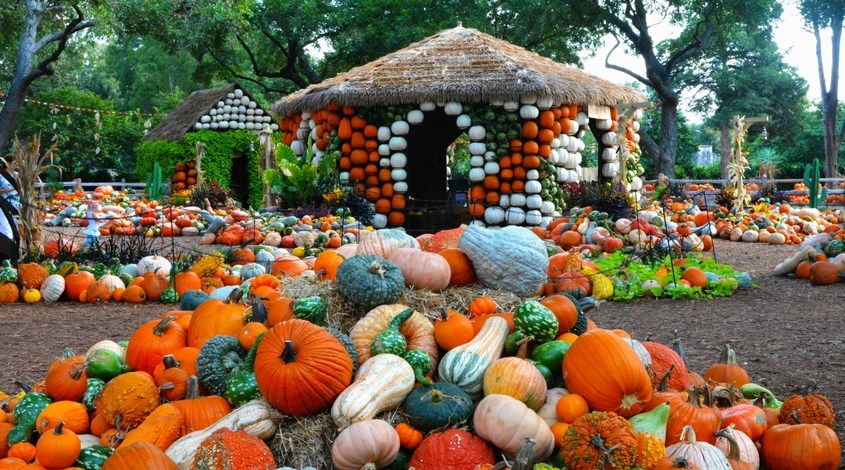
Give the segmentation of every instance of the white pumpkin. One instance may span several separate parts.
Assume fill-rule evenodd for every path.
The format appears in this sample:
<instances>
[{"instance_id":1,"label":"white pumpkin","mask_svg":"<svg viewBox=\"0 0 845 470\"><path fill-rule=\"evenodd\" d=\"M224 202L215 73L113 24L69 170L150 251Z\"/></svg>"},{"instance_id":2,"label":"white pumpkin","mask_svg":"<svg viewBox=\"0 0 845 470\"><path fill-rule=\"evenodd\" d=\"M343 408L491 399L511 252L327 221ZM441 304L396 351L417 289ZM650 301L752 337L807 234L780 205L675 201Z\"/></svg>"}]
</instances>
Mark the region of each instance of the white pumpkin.
<instances>
[{"instance_id":1,"label":"white pumpkin","mask_svg":"<svg viewBox=\"0 0 845 470\"><path fill-rule=\"evenodd\" d=\"M511 207L506 211L505 220L509 225L522 225L525 221L525 212L522 208L516 207Z\"/></svg>"},{"instance_id":2,"label":"white pumpkin","mask_svg":"<svg viewBox=\"0 0 845 470\"><path fill-rule=\"evenodd\" d=\"M374 228L381 229L386 227L387 225L387 216L384 214L378 214L378 213L373 216L372 223Z\"/></svg>"},{"instance_id":3,"label":"white pumpkin","mask_svg":"<svg viewBox=\"0 0 845 470\"><path fill-rule=\"evenodd\" d=\"M380 156L390 156L391 154L391 150L389 145L387 144L380 144L378 147L378 152Z\"/></svg>"},{"instance_id":4,"label":"white pumpkin","mask_svg":"<svg viewBox=\"0 0 845 470\"><path fill-rule=\"evenodd\" d=\"M499 202L499 206L503 208L507 208L510 207L510 195L506 194L501 194L500 197Z\"/></svg>"},{"instance_id":5,"label":"white pumpkin","mask_svg":"<svg viewBox=\"0 0 845 470\"><path fill-rule=\"evenodd\" d=\"M552 98L548 96L544 96L536 98L536 103L535 103L538 108L544 110L549 108L552 107L552 106L554 102Z\"/></svg>"},{"instance_id":6,"label":"white pumpkin","mask_svg":"<svg viewBox=\"0 0 845 470\"><path fill-rule=\"evenodd\" d=\"M504 221L505 217L505 211L503 208L495 206L490 206L485 209L484 216L484 220L487 224L496 225L500 224Z\"/></svg>"},{"instance_id":7,"label":"white pumpkin","mask_svg":"<svg viewBox=\"0 0 845 470\"><path fill-rule=\"evenodd\" d=\"M533 105L537 103L537 99L538 99L536 95L527 95L520 97L520 103L524 104L525 105Z\"/></svg>"},{"instance_id":8,"label":"white pumpkin","mask_svg":"<svg viewBox=\"0 0 845 470\"><path fill-rule=\"evenodd\" d=\"M618 144L617 143L617 135L616 133L611 131L606 133L602 135L601 140L604 145L608 145L609 146Z\"/></svg>"},{"instance_id":9,"label":"white pumpkin","mask_svg":"<svg viewBox=\"0 0 845 470\"><path fill-rule=\"evenodd\" d=\"M390 129L392 134L398 136L407 135L410 129L409 123L405 121L399 120L401 121L394 121L391 125Z\"/></svg>"},{"instance_id":10,"label":"white pumpkin","mask_svg":"<svg viewBox=\"0 0 845 470\"><path fill-rule=\"evenodd\" d=\"M555 206L553 202L544 200L541 205L540 210L543 215L551 215L553 214L555 210Z\"/></svg>"},{"instance_id":11,"label":"white pumpkin","mask_svg":"<svg viewBox=\"0 0 845 470\"><path fill-rule=\"evenodd\" d=\"M382 126L378 128L377 135L377 139L382 142L388 142L391 137L392 136L390 128L386 126Z\"/></svg>"},{"instance_id":12,"label":"white pumpkin","mask_svg":"<svg viewBox=\"0 0 845 470\"><path fill-rule=\"evenodd\" d=\"M530 105L524 105L519 109L519 114L521 118L527 120L531 120L536 119L539 115L539 110L536 106Z\"/></svg>"},{"instance_id":13,"label":"white pumpkin","mask_svg":"<svg viewBox=\"0 0 845 470\"><path fill-rule=\"evenodd\" d=\"M511 100L505 100L502 105L505 111L512 112L517 111L519 108L519 104L517 101Z\"/></svg>"},{"instance_id":14,"label":"white pumpkin","mask_svg":"<svg viewBox=\"0 0 845 470\"><path fill-rule=\"evenodd\" d=\"M543 218L542 213L538 210L535 209L533 210L526 211L525 216L525 223L529 225L541 225Z\"/></svg>"},{"instance_id":15,"label":"white pumpkin","mask_svg":"<svg viewBox=\"0 0 845 470\"><path fill-rule=\"evenodd\" d=\"M469 151L471 155L484 155L487 150L486 144L482 142L473 142L469 144Z\"/></svg>"},{"instance_id":16,"label":"white pumpkin","mask_svg":"<svg viewBox=\"0 0 845 470\"><path fill-rule=\"evenodd\" d=\"M389 143L389 148L394 151L401 151L407 148L407 141L403 137L395 136L390 138Z\"/></svg>"},{"instance_id":17,"label":"white pumpkin","mask_svg":"<svg viewBox=\"0 0 845 470\"><path fill-rule=\"evenodd\" d=\"M529 209L540 209L543 202L542 197L538 194L532 194L526 197L526 207Z\"/></svg>"},{"instance_id":18,"label":"white pumpkin","mask_svg":"<svg viewBox=\"0 0 845 470\"><path fill-rule=\"evenodd\" d=\"M539 171L535 169L531 169L526 172L526 179L529 180L538 180L540 175Z\"/></svg>"},{"instance_id":19,"label":"white pumpkin","mask_svg":"<svg viewBox=\"0 0 845 470\"><path fill-rule=\"evenodd\" d=\"M65 278L58 274L54 274L47 277L43 282L40 289L41 298L47 302L55 302L60 298L65 288Z\"/></svg>"},{"instance_id":20,"label":"white pumpkin","mask_svg":"<svg viewBox=\"0 0 845 470\"><path fill-rule=\"evenodd\" d=\"M472 120L470 116L465 114L460 114L456 119L456 125L461 129L465 129L469 128L472 124Z\"/></svg>"},{"instance_id":21,"label":"white pumpkin","mask_svg":"<svg viewBox=\"0 0 845 470\"><path fill-rule=\"evenodd\" d=\"M474 155L470 157L470 163L471 167L474 167L479 168L484 166L485 162L485 158L479 155Z\"/></svg>"},{"instance_id":22,"label":"white pumpkin","mask_svg":"<svg viewBox=\"0 0 845 470\"><path fill-rule=\"evenodd\" d=\"M609 130L613 127L614 123L614 121L610 119L599 119L595 120L595 125L597 129L602 130Z\"/></svg>"},{"instance_id":23,"label":"white pumpkin","mask_svg":"<svg viewBox=\"0 0 845 470\"><path fill-rule=\"evenodd\" d=\"M463 109L461 103L457 102L447 102L444 107L444 112L448 115L453 116L457 116L461 114Z\"/></svg>"},{"instance_id":24,"label":"white pumpkin","mask_svg":"<svg viewBox=\"0 0 845 470\"><path fill-rule=\"evenodd\" d=\"M172 266L170 262L167 258L155 255L145 256L137 262L136 268L139 276L143 276L145 273L153 271L166 277L169 276Z\"/></svg>"},{"instance_id":25,"label":"white pumpkin","mask_svg":"<svg viewBox=\"0 0 845 470\"><path fill-rule=\"evenodd\" d=\"M616 162L618 157L617 150L617 146L605 148L602 152L602 161L607 163Z\"/></svg>"},{"instance_id":26,"label":"white pumpkin","mask_svg":"<svg viewBox=\"0 0 845 470\"><path fill-rule=\"evenodd\" d=\"M496 175L499 173L500 169L499 164L495 162L488 162L484 164L484 170L487 175Z\"/></svg>"},{"instance_id":27,"label":"white pumpkin","mask_svg":"<svg viewBox=\"0 0 845 470\"><path fill-rule=\"evenodd\" d=\"M350 173L345 171L339 173L338 177L341 182L348 183L350 178Z\"/></svg>"},{"instance_id":28,"label":"white pumpkin","mask_svg":"<svg viewBox=\"0 0 845 470\"><path fill-rule=\"evenodd\" d=\"M123 281L118 276L110 274L106 274L101 277L100 281L104 282L108 288L110 293L114 292L115 289L122 288L126 287Z\"/></svg>"},{"instance_id":29,"label":"white pumpkin","mask_svg":"<svg viewBox=\"0 0 845 470\"><path fill-rule=\"evenodd\" d=\"M412 110L407 113L406 119L409 124L419 124L423 122L424 118L424 113L419 110Z\"/></svg>"},{"instance_id":30,"label":"white pumpkin","mask_svg":"<svg viewBox=\"0 0 845 470\"><path fill-rule=\"evenodd\" d=\"M421 102L419 106L420 110L425 111L431 111L435 110L437 106L435 102L429 101L425 101L427 102Z\"/></svg>"},{"instance_id":31,"label":"white pumpkin","mask_svg":"<svg viewBox=\"0 0 845 470\"><path fill-rule=\"evenodd\" d=\"M483 168L475 167L470 169L469 174L469 180L473 182L479 182L483 181L486 176Z\"/></svg>"},{"instance_id":32,"label":"white pumpkin","mask_svg":"<svg viewBox=\"0 0 845 470\"><path fill-rule=\"evenodd\" d=\"M602 175L607 178L615 178L619 173L619 162L612 162L610 163L605 163L602 167Z\"/></svg>"},{"instance_id":33,"label":"white pumpkin","mask_svg":"<svg viewBox=\"0 0 845 470\"><path fill-rule=\"evenodd\" d=\"M382 168L390 168L391 166L391 159L386 157L384 157L379 159L379 167Z\"/></svg>"},{"instance_id":34,"label":"white pumpkin","mask_svg":"<svg viewBox=\"0 0 845 470\"><path fill-rule=\"evenodd\" d=\"M397 193L402 194L406 192L407 192L408 188L407 184L404 180L399 182L395 182L394 185L394 192Z\"/></svg>"},{"instance_id":35,"label":"white pumpkin","mask_svg":"<svg viewBox=\"0 0 845 470\"><path fill-rule=\"evenodd\" d=\"M529 180L525 182L524 188L526 193L531 194L536 194L542 192L542 184L537 180Z\"/></svg>"},{"instance_id":36,"label":"white pumpkin","mask_svg":"<svg viewBox=\"0 0 845 470\"><path fill-rule=\"evenodd\" d=\"M510 203L511 207L521 207L525 206L526 202L526 195L521 193L515 193L510 195Z\"/></svg>"},{"instance_id":37,"label":"white pumpkin","mask_svg":"<svg viewBox=\"0 0 845 470\"><path fill-rule=\"evenodd\" d=\"M391 172L391 177L393 181L405 181L407 177L407 173L404 169L400 168L396 168L398 169L393 169Z\"/></svg>"},{"instance_id":38,"label":"white pumpkin","mask_svg":"<svg viewBox=\"0 0 845 470\"><path fill-rule=\"evenodd\" d=\"M471 127L468 131L468 136L471 140L478 141L484 140L486 136L486 129L482 126L477 125Z\"/></svg>"},{"instance_id":39,"label":"white pumpkin","mask_svg":"<svg viewBox=\"0 0 845 470\"><path fill-rule=\"evenodd\" d=\"M631 180L630 185L630 189L634 191L638 191L641 190L643 185L642 180L639 176L634 176Z\"/></svg>"},{"instance_id":40,"label":"white pumpkin","mask_svg":"<svg viewBox=\"0 0 845 470\"><path fill-rule=\"evenodd\" d=\"M393 168L401 169L406 167L407 163L407 157L404 153L398 152L391 155L389 159L389 165Z\"/></svg>"},{"instance_id":41,"label":"white pumpkin","mask_svg":"<svg viewBox=\"0 0 845 470\"><path fill-rule=\"evenodd\" d=\"M300 140L295 140L291 143L290 147L296 155L302 155L304 152L304 145L302 141Z\"/></svg>"}]
</instances>

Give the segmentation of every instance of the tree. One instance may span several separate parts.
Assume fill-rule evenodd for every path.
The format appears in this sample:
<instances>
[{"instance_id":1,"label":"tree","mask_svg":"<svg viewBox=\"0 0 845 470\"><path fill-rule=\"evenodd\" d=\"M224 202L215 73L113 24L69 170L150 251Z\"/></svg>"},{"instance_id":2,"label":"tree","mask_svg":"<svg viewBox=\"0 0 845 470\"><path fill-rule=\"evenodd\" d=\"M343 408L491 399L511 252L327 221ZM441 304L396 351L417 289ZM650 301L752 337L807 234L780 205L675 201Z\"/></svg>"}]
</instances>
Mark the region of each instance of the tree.
<instances>
[{"instance_id":1,"label":"tree","mask_svg":"<svg viewBox=\"0 0 845 470\"><path fill-rule=\"evenodd\" d=\"M681 76L680 81L695 92L694 109L699 112L711 114L706 123L720 132L721 178L727 179L727 165L731 152L730 124L735 116L768 116L771 121L765 124L757 124L749 128L748 136L759 137L764 126L770 136L777 136L780 145L789 145L803 124L801 111L807 107L806 93L807 85L794 68L785 63L773 39L770 26L761 27L737 28L720 37L715 38L709 51L701 56L687 74Z\"/></svg>"},{"instance_id":2,"label":"tree","mask_svg":"<svg viewBox=\"0 0 845 470\"><path fill-rule=\"evenodd\" d=\"M823 120L825 159L825 175L829 178L838 177L838 153L845 135L845 119L837 132L837 118L839 71L841 46L843 27L845 20L845 3L841 0L802 0L799 6L805 21L812 30L815 38L819 80L821 91L821 103ZM831 29L829 83L825 78L826 73L822 51L823 42L821 35L821 29Z\"/></svg>"},{"instance_id":3,"label":"tree","mask_svg":"<svg viewBox=\"0 0 845 470\"><path fill-rule=\"evenodd\" d=\"M653 0L588 0L574 3L573 8L584 17L579 21L585 24L598 24L599 31L611 34L617 39L617 46L624 43L630 51L643 58L646 74L641 75L627 68L611 62L612 49L605 60L607 67L627 74L655 91L661 105L660 133L655 139L641 131L641 147L652 157L657 173L674 176L678 144L678 109L682 92L687 85L679 80L680 76L688 72L696 59L709 49L714 38L725 34L739 24L764 24L780 14L780 6L764 0L692 0L684 2ZM655 40L655 26L664 22L680 31L674 38L662 41Z\"/></svg>"},{"instance_id":4,"label":"tree","mask_svg":"<svg viewBox=\"0 0 845 470\"><path fill-rule=\"evenodd\" d=\"M23 17L17 44L17 55L13 74L6 98L0 113L0 149L6 149L15 128L29 86L40 77L52 75L54 71L54 65L65 50L71 37L97 23L95 19L87 19L83 11L84 5L80 2L70 2L69 8L61 4L65 2L42 0L22 0ZM45 33L38 31L45 26L55 30Z\"/></svg>"}]
</instances>

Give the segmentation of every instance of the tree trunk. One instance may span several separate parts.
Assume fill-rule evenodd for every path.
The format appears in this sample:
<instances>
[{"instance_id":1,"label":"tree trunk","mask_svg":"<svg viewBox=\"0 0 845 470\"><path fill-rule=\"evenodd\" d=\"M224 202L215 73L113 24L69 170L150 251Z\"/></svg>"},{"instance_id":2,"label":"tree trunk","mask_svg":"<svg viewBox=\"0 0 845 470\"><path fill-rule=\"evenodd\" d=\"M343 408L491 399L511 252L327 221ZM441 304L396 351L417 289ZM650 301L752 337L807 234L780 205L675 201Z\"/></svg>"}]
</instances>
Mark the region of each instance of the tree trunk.
<instances>
[{"instance_id":1,"label":"tree trunk","mask_svg":"<svg viewBox=\"0 0 845 470\"><path fill-rule=\"evenodd\" d=\"M814 33L816 41L816 52L818 64L818 70L821 87L821 96L825 159L825 176L829 178L839 177L838 168L838 153L841 142L836 123L837 115L838 97L839 63L843 23L843 18L839 16L831 19L832 36L831 41L831 71L829 89L825 89L824 71L822 66L821 41L818 24L814 22Z\"/></svg>"},{"instance_id":2,"label":"tree trunk","mask_svg":"<svg viewBox=\"0 0 845 470\"><path fill-rule=\"evenodd\" d=\"M4 154L14 132L19 115L24 102L26 91L32 80L31 75L36 49L36 40L38 25L40 21L40 16L27 8L24 28L19 39L18 50L14 73L7 95L6 100L0 113L0 153Z\"/></svg>"},{"instance_id":3,"label":"tree trunk","mask_svg":"<svg viewBox=\"0 0 845 470\"><path fill-rule=\"evenodd\" d=\"M727 181L728 175L728 165L730 161L731 153L731 141L730 128L727 123L723 123L720 127L720 178Z\"/></svg>"},{"instance_id":4,"label":"tree trunk","mask_svg":"<svg viewBox=\"0 0 845 470\"><path fill-rule=\"evenodd\" d=\"M675 178L675 161L677 153L678 138L677 101L664 100L661 110L661 127L660 132L661 138L659 144L649 137L648 134L642 133L640 142L643 150L651 156L657 176L662 174L670 178Z\"/></svg>"}]
</instances>

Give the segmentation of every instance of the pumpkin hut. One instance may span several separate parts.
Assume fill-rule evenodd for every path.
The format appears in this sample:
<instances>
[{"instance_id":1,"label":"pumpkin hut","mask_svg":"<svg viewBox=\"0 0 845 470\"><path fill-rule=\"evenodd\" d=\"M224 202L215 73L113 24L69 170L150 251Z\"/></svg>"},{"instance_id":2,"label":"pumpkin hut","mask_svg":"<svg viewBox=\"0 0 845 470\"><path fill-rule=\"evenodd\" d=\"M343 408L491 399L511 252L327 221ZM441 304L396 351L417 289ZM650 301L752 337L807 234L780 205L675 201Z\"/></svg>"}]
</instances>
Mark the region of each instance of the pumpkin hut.
<instances>
[{"instance_id":1,"label":"pumpkin hut","mask_svg":"<svg viewBox=\"0 0 845 470\"><path fill-rule=\"evenodd\" d=\"M198 172L207 181L217 181L245 206L260 207L263 195L260 174L260 146L257 141L257 135L266 128L277 130L278 126L267 112L244 90L236 82L222 87L195 91L173 110L148 134L137 148L137 170L142 180L153 171L155 163L159 163L164 178L171 178L173 192L188 190L197 182Z\"/></svg>"},{"instance_id":2,"label":"pumpkin hut","mask_svg":"<svg viewBox=\"0 0 845 470\"><path fill-rule=\"evenodd\" d=\"M589 126L599 145L601 179L624 179L639 189L635 165L627 172L622 161L635 147L637 116L617 113L619 103L641 102L644 98L629 87L617 85L472 29L460 26L440 32L367 64L294 93L274 104L273 113L281 117L282 141L301 155L310 139L316 157L338 151L341 176L375 205L374 227L404 226L408 210L418 206L419 201L446 201L446 148L465 132L468 137L471 161L468 215L474 223L489 225L546 225L562 206L562 183L580 181L584 133ZM619 146L626 133L630 139Z\"/></svg>"}]
</instances>

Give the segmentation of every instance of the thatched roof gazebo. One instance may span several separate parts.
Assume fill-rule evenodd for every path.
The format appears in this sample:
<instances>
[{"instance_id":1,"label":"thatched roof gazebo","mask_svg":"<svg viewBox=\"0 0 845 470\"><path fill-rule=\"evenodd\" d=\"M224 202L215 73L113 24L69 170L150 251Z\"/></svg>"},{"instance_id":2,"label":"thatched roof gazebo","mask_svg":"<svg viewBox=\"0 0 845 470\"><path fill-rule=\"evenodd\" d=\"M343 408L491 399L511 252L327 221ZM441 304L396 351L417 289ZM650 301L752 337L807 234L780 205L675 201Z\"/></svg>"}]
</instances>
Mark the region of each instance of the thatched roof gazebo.
<instances>
[{"instance_id":1,"label":"thatched roof gazebo","mask_svg":"<svg viewBox=\"0 0 845 470\"><path fill-rule=\"evenodd\" d=\"M265 127L277 131L278 125L266 111L244 90L236 82L222 87L194 91L173 110L150 132L146 135L143 142L136 148L138 174L144 180L158 162L164 177L171 178L174 193L190 190L197 181L197 174L200 170L207 181L217 181L245 206L250 205L258 207L262 200L262 188L258 154L253 150L259 146L256 137Z\"/></svg>"},{"instance_id":2,"label":"thatched roof gazebo","mask_svg":"<svg viewBox=\"0 0 845 470\"><path fill-rule=\"evenodd\" d=\"M618 143L615 135L603 136L615 129L618 104L640 102L646 98L631 88L612 83L478 31L460 26L438 33L357 68L294 93L275 103L271 111L282 118L283 141L304 152L308 136L314 139L315 153L341 152L340 166L344 176L372 201L381 215L375 225L404 225L405 201L443 197L445 188L445 150L462 132L468 132L473 159L469 179L473 184L469 212L477 222L493 225L510 224L543 225L561 205L560 183L579 181L583 133L589 125L599 143L603 178L618 178L625 172L617 157ZM361 128L349 132L344 120ZM351 137L356 132L364 133L365 139ZM367 131L367 126L376 127L377 135Z\"/></svg>"}]
</instances>

